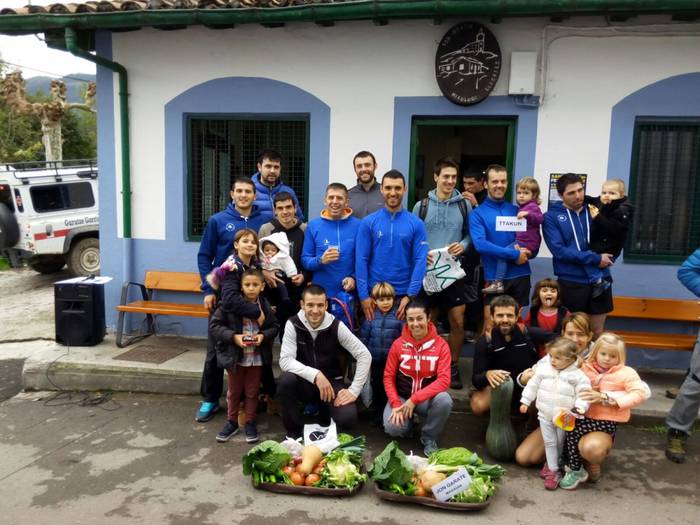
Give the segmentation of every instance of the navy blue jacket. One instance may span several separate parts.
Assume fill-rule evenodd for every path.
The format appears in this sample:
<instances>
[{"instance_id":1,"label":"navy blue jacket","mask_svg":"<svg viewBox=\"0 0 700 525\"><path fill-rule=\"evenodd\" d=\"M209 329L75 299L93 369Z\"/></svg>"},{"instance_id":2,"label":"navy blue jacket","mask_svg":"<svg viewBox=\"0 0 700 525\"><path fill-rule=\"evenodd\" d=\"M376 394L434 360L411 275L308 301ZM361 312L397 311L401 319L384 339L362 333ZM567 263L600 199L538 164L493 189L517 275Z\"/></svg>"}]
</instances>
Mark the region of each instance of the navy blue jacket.
<instances>
[{"instance_id":1,"label":"navy blue jacket","mask_svg":"<svg viewBox=\"0 0 700 525\"><path fill-rule=\"evenodd\" d=\"M296 211L296 215L302 223L304 216L295 193L291 187L283 183L278 179L277 183L274 187L270 187L264 184L260 181L260 173L257 172L251 177L256 189L256 198L254 204L257 205L264 219L261 225L272 220L274 216L274 204L273 200L276 195L281 192L287 192L292 195Z\"/></svg>"},{"instance_id":2,"label":"navy blue jacket","mask_svg":"<svg viewBox=\"0 0 700 525\"><path fill-rule=\"evenodd\" d=\"M586 266L597 268L601 261L601 256L590 249L589 245L590 231L592 222L588 208L584 205L579 214L566 208L562 202L554 202L544 216L543 231L545 241L553 257L553 269L556 276L562 280L586 285L590 280L586 272ZM609 268L601 270L605 278L610 276Z\"/></svg>"},{"instance_id":3,"label":"navy blue jacket","mask_svg":"<svg viewBox=\"0 0 700 525\"><path fill-rule=\"evenodd\" d=\"M206 281L206 277L215 266L220 266L233 251L233 239L235 234L239 229L248 228L253 230L257 233L261 226L267 221L254 203L250 216L246 217L240 215L232 202L224 210L211 216L207 224L201 240L197 257L199 274L202 282L201 289L207 295L215 293Z\"/></svg>"},{"instance_id":4,"label":"navy blue jacket","mask_svg":"<svg viewBox=\"0 0 700 525\"><path fill-rule=\"evenodd\" d=\"M385 314L381 312L377 307L374 311L374 318L372 321L364 320L360 329L360 339L370 351L373 361L382 361L386 359L392 344L400 336L404 323L396 317L396 307L395 307Z\"/></svg>"}]
</instances>

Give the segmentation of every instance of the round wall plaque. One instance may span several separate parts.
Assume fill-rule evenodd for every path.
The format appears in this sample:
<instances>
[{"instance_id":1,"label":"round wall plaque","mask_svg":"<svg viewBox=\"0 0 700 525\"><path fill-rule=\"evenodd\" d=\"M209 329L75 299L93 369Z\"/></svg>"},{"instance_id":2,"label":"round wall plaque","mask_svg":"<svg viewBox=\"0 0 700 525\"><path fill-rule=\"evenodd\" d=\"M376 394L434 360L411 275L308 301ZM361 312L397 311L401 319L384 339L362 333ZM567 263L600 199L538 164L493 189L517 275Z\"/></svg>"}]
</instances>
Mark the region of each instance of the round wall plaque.
<instances>
[{"instance_id":1,"label":"round wall plaque","mask_svg":"<svg viewBox=\"0 0 700 525\"><path fill-rule=\"evenodd\" d=\"M489 95L498 80L501 68L501 49L495 37L488 28L476 23L465 22L452 27L441 40L436 53L435 70L437 83L445 97L453 103L461 105L471 105L482 101Z\"/></svg>"}]
</instances>

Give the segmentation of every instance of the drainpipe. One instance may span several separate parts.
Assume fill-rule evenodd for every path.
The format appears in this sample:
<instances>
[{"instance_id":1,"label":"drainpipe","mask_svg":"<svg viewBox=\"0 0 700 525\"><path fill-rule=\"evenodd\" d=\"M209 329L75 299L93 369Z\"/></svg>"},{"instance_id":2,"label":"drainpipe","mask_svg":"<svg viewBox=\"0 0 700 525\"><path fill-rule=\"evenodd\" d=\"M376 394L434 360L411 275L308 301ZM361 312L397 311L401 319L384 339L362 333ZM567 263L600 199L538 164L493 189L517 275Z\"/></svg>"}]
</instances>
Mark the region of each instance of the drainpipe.
<instances>
[{"instance_id":1,"label":"drainpipe","mask_svg":"<svg viewBox=\"0 0 700 525\"><path fill-rule=\"evenodd\" d=\"M131 212L131 175L130 154L128 98L128 78L127 71L122 65L81 48L78 43L78 35L75 29L68 27L65 31L65 42L67 51L74 55L104 67L118 74L119 90L118 89L119 102L121 149L122 199L123 236L125 240L125 251L123 265L123 278L124 282L132 281L132 265Z\"/></svg>"}]
</instances>

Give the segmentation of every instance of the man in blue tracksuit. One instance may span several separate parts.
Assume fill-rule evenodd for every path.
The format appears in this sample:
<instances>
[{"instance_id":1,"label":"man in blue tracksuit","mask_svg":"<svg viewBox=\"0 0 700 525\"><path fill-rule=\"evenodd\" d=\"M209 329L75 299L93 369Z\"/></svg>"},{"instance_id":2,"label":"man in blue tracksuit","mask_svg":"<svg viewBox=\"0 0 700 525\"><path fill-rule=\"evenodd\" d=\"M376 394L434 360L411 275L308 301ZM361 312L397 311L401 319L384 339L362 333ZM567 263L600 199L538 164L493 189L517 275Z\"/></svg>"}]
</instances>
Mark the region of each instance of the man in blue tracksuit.
<instances>
[{"instance_id":1,"label":"man in blue tracksuit","mask_svg":"<svg viewBox=\"0 0 700 525\"><path fill-rule=\"evenodd\" d=\"M489 166L486 171L486 181L487 197L471 214L469 220L471 239L482 260L486 281L495 279L498 259L506 259L508 263L504 284L504 294L513 297L521 308L529 303L531 270L527 258L532 255L528 250L523 248L517 249L512 246L515 241L515 232L497 224L497 217L516 218L519 208L505 199L508 181L508 175L505 167L495 164ZM485 331L490 327L491 319L489 304L484 304Z\"/></svg>"},{"instance_id":2,"label":"man in blue tracksuit","mask_svg":"<svg viewBox=\"0 0 700 525\"><path fill-rule=\"evenodd\" d=\"M385 207L364 218L358 232L356 246L356 273L358 293L366 319L371 321L374 316L374 304L369 292L377 282L389 282L395 289L397 298L401 297L397 310L397 317L403 320L405 307L422 289L422 282L426 272L426 261L428 249L427 235L423 222L416 216L403 208L403 197L406 191L405 177L398 170L391 170L383 176L381 189L385 203Z\"/></svg>"},{"instance_id":3,"label":"man in blue tracksuit","mask_svg":"<svg viewBox=\"0 0 700 525\"><path fill-rule=\"evenodd\" d=\"M204 304L211 314L216 307L217 297L215 292L206 281L206 276L216 266L220 266L232 252L234 234L241 229L248 228L257 232L266 221L255 204L255 186L249 177L239 177L234 180L230 194L232 201L226 209L210 217L201 240L197 258L202 290L204 294ZM196 415L196 421L203 422L210 420L220 408L219 402L223 389L223 369L218 368L213 341L209 338L200 389L203 401Z\"/></svg>"},{"instance_id":4,"label":"man in blue tracksuit","mask_svg":"<svg viewBox=\"0 0 700 525\"><path fill-rule=\"evenodd\" d=\"M256 194L255 203L264 219L263 223L271 221L274 216L274 196L281 192L286 192L292 195L296 210L296 214L299 220L303 222L304 216L294 191L291 187L282 183L281 178L281 155L275 150L266 149L261 152L258 158L257 167L257 172L251 177L256 188Z\"/></svg>"},{"instance_id":5,"label":"man in blue tracksuit","mask_svg":"<svg viewBox=\"0 0 700 525\"><path fill-rule=\"evenodd\" d=\"M553 257L553 269L560 285L561 305L571 312L581 311L589 315L594 337L598 337L603 330L606 316L613 308L612 286L609 286L601 295L593 296L594 284L591 284L586 269L600 268L604 279L612 283L609 269L614 260L611 254L598 254L589 249L590 232L592 221L588 208L584 203L584 190L581 176L571 173L565 173L557 181L557 191L562 200L552 204L544 216L543 237Z\"/></svg>"},{"instance_id":6,"label":"man in blue tracksuit","mask_svg":"<svg viewBox=\"0 0 700 525\"><path fill-rule=\"evenodd\" d=\"M361 221L352 215L352 211L348 206L348 191L345 185L338 183L332 183L327 186L325 197L325 207L320 217L309 221L305 232L304 243L301 258L303 267L312 273L312 281L324 288L328 297L336 297L341 290L349 292L355 289L355 270L354 266L356 237Z\"/></svg>"},{"instance_id":7,"label":"man in blue tracksuit","mask_svg":"<svg viewBox=\"0 0 700 525\"><path fill-rule=\"evenodd\" d=\"M459 259L471 243L468 226L468 215L471 211L472 207L457 188L459 173L459 165L453 158L445 157L436 162L433 169L436 188L430 191L426 198L416 203L412 212L424 221L430 250L447 249L447 254ZM464 341L464 319L467 281L464 277L451 283L439 292L429 294L423 291L422 296L430 306L432 321L437 322L440 311L447 312L450 329L448 340L452 359L450 388L459 389L463 387L459 370L459 359ZM439 267L442 263L428 256L428 267L435 265Z\"/></svg>"}]
</instances>

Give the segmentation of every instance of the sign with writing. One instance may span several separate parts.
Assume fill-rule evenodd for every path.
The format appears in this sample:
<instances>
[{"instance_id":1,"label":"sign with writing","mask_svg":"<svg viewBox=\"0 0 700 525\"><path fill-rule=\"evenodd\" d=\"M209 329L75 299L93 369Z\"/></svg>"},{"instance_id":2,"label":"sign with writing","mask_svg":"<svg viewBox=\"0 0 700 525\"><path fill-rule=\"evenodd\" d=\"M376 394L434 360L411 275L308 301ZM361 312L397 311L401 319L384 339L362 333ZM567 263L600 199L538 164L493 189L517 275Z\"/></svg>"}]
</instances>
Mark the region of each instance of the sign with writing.
<instances>
[{"instance_id":1,"label":"sign with writing","mask_svg":"<svg viewBox=\"0 0 700 525\"><path fill-rule=\"evenodd\" d=\"M455 495L465 491L469 488L472 480L466 469L461 468L442 481L432 486L431 490L436 500L443 502L447 501Z\"/></svg>"},{"instance_id":2,"label":"sign with writing","mask_svg":"<svg viewBox=\"0 0 700 525\"><path fill-rule=\"evenodd\" d=\"M527 227L527 223L525 218L519 219L514 216L496 216L496 231L515 232L522 232L526 231Z\"/></svg>"},{"instance_id":3,"label":"sign with writing","mask_svg":"<svg viewBox=\"0 0 700 525\"><path fill-rule=\"evenodd\" d=\"M437 48L435 63L435 74L438 85L444 96L453 103L460 105L471 105L482 101L489 95L498 80L501 68L501 49L495 37L484 25L468 22L464 22L454 26L444 35Z\"/></svg>"},{"instance_id":4,"label":"sign with writing","mask_svg":"<svg viewBox=\"0 0 700 525\"><path fill-rule=\"evenodd\" d=\"M559 179L564 173L550 173L549 194L548 207L551 207L552 203L561 201L561 198L558 193L557 189L556 184ZM586 193L587 174L577 174L581 177L583 183L584 195Z\"/></svg>"}]
</instances>

